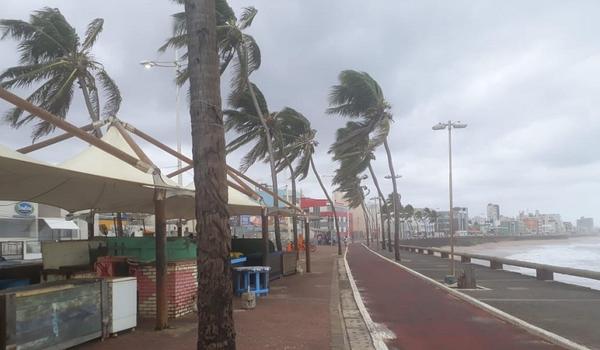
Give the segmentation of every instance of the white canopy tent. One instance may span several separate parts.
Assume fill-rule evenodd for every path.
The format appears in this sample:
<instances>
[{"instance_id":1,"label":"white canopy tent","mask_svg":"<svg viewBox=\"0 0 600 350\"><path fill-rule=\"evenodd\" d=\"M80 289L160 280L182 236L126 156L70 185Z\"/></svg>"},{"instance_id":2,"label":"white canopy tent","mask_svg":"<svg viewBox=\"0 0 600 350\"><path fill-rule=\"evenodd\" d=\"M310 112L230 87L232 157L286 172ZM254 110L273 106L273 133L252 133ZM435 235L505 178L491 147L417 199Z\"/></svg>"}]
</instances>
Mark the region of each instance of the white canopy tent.
<instances>
[{"instance_id":1,"label":"white canopy tent","mask_svg":"<svg viewBox=\"0 0 600 350\"><path fill-rule=\"evenodd\" d=\"M80 153L57 166L38 161L0 145L0 200L26 200L56 206L72 212L91 209L101 212L123 212L154 213L154 188L159 187L167 190L166 209L166 218L174 218L191 219L195 217L194 191L192 186L185 188L178 187L173 181L163 176L146 173L91 145ZM230 186L229 195L230 211L232 215L246 214L255 215L260 214L263 205ZM110 127L102 140L130 155L137 158L136 154L116 128Z\"/></svg>"}]
</instances>

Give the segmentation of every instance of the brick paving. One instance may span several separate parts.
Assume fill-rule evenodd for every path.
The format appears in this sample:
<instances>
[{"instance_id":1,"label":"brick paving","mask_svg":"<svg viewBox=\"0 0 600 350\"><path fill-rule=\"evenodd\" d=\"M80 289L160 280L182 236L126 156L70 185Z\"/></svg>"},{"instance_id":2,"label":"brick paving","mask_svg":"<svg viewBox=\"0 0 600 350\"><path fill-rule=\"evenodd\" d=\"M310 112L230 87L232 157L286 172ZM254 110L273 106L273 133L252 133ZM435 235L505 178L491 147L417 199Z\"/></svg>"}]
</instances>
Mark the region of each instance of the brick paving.
<instances>
[{"instance_id":1,"label":"brick paving","mask_svg":"<svg viewBox=\"0 0 600 350\"><path fill-rule=\"evenodd\" d=\"M235 309L234 316L237 335L237 348L242 350L271 349L288 349L292 350L313 349L345 349L344 326L341 321L337 285L338 277L336 247L319 246L317 252L311 254L312 264L312 273L287 277L272 282L270 295L258 298L256 309L248 311L241 309L238 297L234 302ZM196 316L187 316L170 322L171 328L163 331L157 332L153 330L154 322L149 319L140 323L135 332L126 332L116 337L100 341L95 341L79 346L84 349L193 349L196 345Z\"/></svg>"}]
</instances>

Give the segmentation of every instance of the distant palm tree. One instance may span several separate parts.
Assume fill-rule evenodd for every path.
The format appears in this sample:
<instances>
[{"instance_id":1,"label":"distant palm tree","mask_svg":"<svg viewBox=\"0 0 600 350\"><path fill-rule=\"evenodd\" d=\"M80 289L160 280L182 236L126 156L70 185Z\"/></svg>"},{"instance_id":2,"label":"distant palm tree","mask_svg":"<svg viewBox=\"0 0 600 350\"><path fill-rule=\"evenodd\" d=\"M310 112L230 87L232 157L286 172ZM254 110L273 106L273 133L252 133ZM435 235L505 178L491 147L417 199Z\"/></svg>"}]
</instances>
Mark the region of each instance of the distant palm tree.
<instances>
[{"instance_id":1,"label":"distant palm tree","mask_svg":"<svg viewBox=\"0 0 600 350\"><path fill-rule=\"evenodd\" d=\"M415 211L413 206L409 204L404 205L406 206L401 207L401 211L400 216L407 224L409 228L410 233L412 234L413 228L411 221L414 216ZM410 237L410 234L407 236ZM402 238L406 238L408 237L404 237Z\"/></svg>"},{"instance_id":2,"label":"distant palm tree","mask_svg":"<svg viewBox=\"0 0 600 350\"><path fill-rule=\"evenodd\" d=\"M10 37L19 41L20 65L6 69L0 76L0 86L4 88L18 88L29 87L37 82L42 84L26 99L42 108L64 119L71 105L75 84L79 85L91 120L95 122L101 119L100 95L96 84L98 81L105 96L103 107L103 116L113 116L118 112L121 102L120 92L116 84L105 70L103 65L95 59L91 52L92 48L103 28L104 19L98 18L89 23L83 41L58 9L45 8L34 12L28 21L4 19L0 20L1 40ZM22 109L14 108L6 113L4 117L12 127L17 128L35 119L33 115L24 115ZM37 122L32 134L34 140L53 131L55 127L46 121ZM95 129L96 136L101 136L100 129Z\"/></svg>"},{"instance_id":3,"label":"distant palm tree","mask_svg":"<svg viewBox=\"0 0 600 350\"><path fill-rule=\"evenodd\" d=\"M353 135L357 129L361 129L362 125L352 121L347 123L345 127L337 130L336 135L336 140L330 148L329 153L333 153L333 160L341 162L340 169L343 169L334 178L334 184L340 184L346 179L351 179L358 176L368 169L372 180L377 190L380 201L380 216L382 231L382 247L385 249L384 209L385 197L379 185L379 182L370 162L375 159L374 151L375 145L371 142L366 134L359 134L355 136L352 143L347 142L349 135Z\"/></svg>"},{"instance_id":4,"label":"distant palm tree","mask_svg":"<svg viewBox=\"0 0 600 350\"><path fill-rule=\"evenodd\" d=\"M361 207L365 221L365 230L368 246L370 243L371 238L370 236L369 221L369 217L368 212L365 205L365 196L363 188L361 185L361 178L357 176L353 177L344 177L343 181L339 183L337 190L344 194L343 196L350 208L356 208ZM340 168L336 170L336 176L340 176L340 172L344 170Z\"/></svg>"},{"instance_id":5,"label":"distant palm tree","mask_svg":"<svg viewBox=\"0 0 600 350\"><path fill-rule=\"evenodd\" d=\"M311 168L331 208L335 226L338 249L338 255L342 255L341 240L337 212L335 208L335 204L324 185L315 165L314 160L315 149L318 144L316 140L316 130L312 128L308 119L304 118L305 122L304 126L300 130L301 132L297 133L296 141L291 146L289 152L298 152L297 164L294 171L297 175L299 180L304 180L307 176Z\"/></svg>"},{"instance_id":6,"label":"distant palm tree","mask_svg":"<svg viewBox=\"0 0 600 350\"><path fill-rule=\"evenodd\" d=\"M358 120L362 127L357 129L347 137L344 143L352 145L357 137L368 134L374 145L384 145L386 153L393 186L393 193L398 197L396 178L390 149L387 140L392 119L389 103L385 100L382 90L378 83L368 73L346 70L339 74L339 84L332 87L329 98L329 107L326 112ZM400 259L398 242L399 232L398 208L394 200L394 230L394 247L396 260Z\"/></svg>"},{"instance_id":7,"label":"distant palm tree","mask_svg":"<svg viewBox=\"0 0 600 350\"><path fill-rule=\"evenodd\" d=\"M276 172L280 171L293 161L282 150L285 144L292 142L284 140L282 133L286 122L292 123L291 113L269 112L268 106L263 94L256 85L252 84L252 88L262 114L265 118L265 122L268 128L268 134L263 127L261 117L257 115L255 106L249 88L243 94L229 98L229 104L234 108L223 111L226 118L224 125L226 131L235 131L239 136L228 143L227 148L228 153L232 152L247 144L254 144L242 159L240 170L245 173L254 163L270 160L269 143L275 141L277 148L275 156L281 157L275 167ZM280 231L276 228L275 233L276 246L278 250L282 249ZM293 176L293 192L295 192L295 176ZM297 127L286 127L293 130ZM278 167L279 163L284 165Z\"/></svg>"}]
</instances>

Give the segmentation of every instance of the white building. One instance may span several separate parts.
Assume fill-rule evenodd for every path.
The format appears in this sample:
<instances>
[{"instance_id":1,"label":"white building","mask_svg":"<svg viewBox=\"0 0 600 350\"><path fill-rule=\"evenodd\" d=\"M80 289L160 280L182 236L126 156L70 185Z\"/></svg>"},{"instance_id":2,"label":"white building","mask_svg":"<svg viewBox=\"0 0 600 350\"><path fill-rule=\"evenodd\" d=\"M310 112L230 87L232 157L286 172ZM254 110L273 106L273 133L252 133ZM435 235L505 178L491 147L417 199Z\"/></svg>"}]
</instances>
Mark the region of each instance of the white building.
<instances>
[{"instance_id":1,"label":"white building","mask_svg":"<svg viewBox=\"0 0 600 350\"><path fill-rule=\"evenodd\" d=\"M499 223L500 217L500 212L499 205L490 203L488 203L487 206L487 218L488 222L495 226Z\"/></svg>"}]
</instances>

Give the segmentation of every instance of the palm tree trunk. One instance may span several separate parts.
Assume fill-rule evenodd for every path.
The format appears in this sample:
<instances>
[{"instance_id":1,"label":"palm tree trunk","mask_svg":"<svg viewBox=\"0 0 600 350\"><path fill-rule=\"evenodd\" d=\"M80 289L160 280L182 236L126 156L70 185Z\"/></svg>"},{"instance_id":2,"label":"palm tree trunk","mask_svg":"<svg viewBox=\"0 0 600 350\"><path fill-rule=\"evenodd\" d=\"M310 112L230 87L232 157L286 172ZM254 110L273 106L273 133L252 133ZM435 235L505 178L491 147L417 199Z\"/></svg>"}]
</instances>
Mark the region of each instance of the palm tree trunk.
<instances>
[{"instance_id":1,"label":"palm tree trunk","mask_svg":"<svg viewBox=\"0 0 600 350\"><path fill-rule=\"evenodd\" d=\"M361 206L363 211L364 219L365 217L365 226L367 242L367 246L370 246L370 242L371 240L370 236L369 223L369 218L367 210L364 204L364 202L361 202Z\"/></svg>"},{"instance_id":2,"label":"palm tree trunk","mask_svg":"<svg viewBox=\"0 0 600 350\"><path fill-rule=\"evenodd\" d=\"M272 136L257 100L253 87L249 80L249 76L247 79L246 83L257 114L265 131L268 151L273 190L274 194L273 199L273 205L277 211L279 208L279 201L278 197L279 193L278 188L277 175L275 162L275 158L272 140ZM282 246L280 232L279 217L276 213L274 217L274 226L276 245L278 251L282 251Z\"/></svg>"},{"instance_id":3,"label":"palm tree trunk","mask_svg":"<svg viewBox=\"0 0 600 350\"><path fill-rule=\"evenodd\" d=\"M294 250L296 253L296 260L300 259L299 258L298 239L298 227L297 216L294 210L292 216L292 224L293 240ZM286 162L287 162L291 177L292 189L292 202L295 206L297 201L296 182L296 177L292 166L286 156Z\"/></svg>"},{"instance_id":4,"label":"palm tree trunk","mask_svg":"<svg viewBox=\"0 0 600 350\"><path fill-rule=\"evenodd\" d=\"M94 123L100 120L99 111L95 111L91 103L91 100L87 86L83 77L79 76L78 79L78 83L82 91L84 98L85 104L91 119ZM100 128L95 128L93 132L98 138L102 137L102 132Z\"/></svg>"},{"instance_id":5,"label":"palm tree trunk","mask_svg":"<svg viewBox=\"0 0 600 350\"><path fill-rule=\"evenodd\" d=\"M394 248L395 260L400 261L399 246L399 232L398 207L400 199L398 195L397 187L396 176L394 168L390 149L386 138L384 141L384 145L386 152L390 174L392 179L393 189L393 200L394 222Z\"/></svg>"},{"instance_id":6,"label":"palm tree trunk","mask_svg":"<svg viewBox=\"0 0 600 350\"><path fill-rule=\"evenodd\" d=\"M332 210L336 231L337 242L338 248L338 255L342 255L342 250L341 246L339 226L337 214L335 208L334 202L333 202L324 185L316 169L312 156L310 158L310 163L314 174L317 179L320 186L330 205Z\"/></svg>"},{"instance_id":7,"label":"palm tree trunk","mask_svg":"<svg viewBox=\"0 0 600 350\"><path fill-rule=\"evenodd\" d=\"M185 0L186 23L188 36L188 68L190 72L190 111L193 147L193 156L196 209L198 290L197 294L198 324L197 349L236 349L232 299L233 295L231 270L229 266L229 258L231 247L231 234L229 226L228 193L225 153L225 138L220 91L219 60L217 52L215 4L215 0Z\"/></svg>"},{"instance_id":8,"label":"palm tree trunk","mask_svg":"<svg viewBox=\"0 0 600 350\"><path fill-rule=\"evenodd\" d=\"M379 186L379 183L370 163L369 162L368 168L377 191L380 198L379 204L380 210L380 215L382 238L382 249L386 249L385 239L384 218L383 207L381 203L385 203L385 197Z\"/></svg>"}]
</instances>

